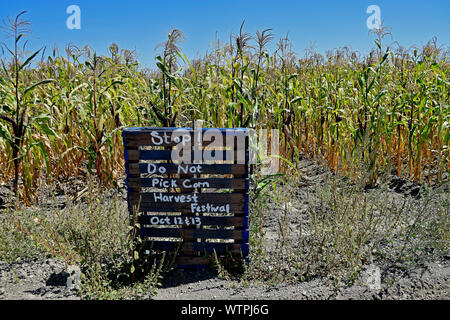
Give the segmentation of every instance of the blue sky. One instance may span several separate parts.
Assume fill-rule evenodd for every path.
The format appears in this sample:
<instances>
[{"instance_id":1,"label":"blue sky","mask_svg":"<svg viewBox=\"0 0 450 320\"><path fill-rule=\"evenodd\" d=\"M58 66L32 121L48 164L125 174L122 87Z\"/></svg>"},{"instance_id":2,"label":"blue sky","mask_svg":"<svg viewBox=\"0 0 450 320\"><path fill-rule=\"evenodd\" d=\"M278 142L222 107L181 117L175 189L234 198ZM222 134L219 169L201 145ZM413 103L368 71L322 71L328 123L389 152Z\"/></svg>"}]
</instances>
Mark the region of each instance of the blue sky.
<instances>
[{"instance_id":1,"label":"blue sky","mask_svg":"<svg viewBox=\"0 0 450 320\"><path fill-rule=\"evenodd\" d=\"M121 48L136 49L143 66L154 67L155 48L157 44L166 40L168 31L173 27L180 29L184 32L186 38L181 47L189 59L197 58L211 48L217 33L221 41L228 41L230 32L238 33L241 22L245 19L245 31L254 34L256 29L272 28L276 40L288 33L293 45L293 49L300 55L312 44L321 54L327 50L347 45L366 54L373 45L373 36L369 35L365 20L371 15L365 12L369 5L378 5L381 10L381 18L384 24L392 28L393 37L387 38L386 43L397 41L404 46L423 45L435 35L438 39L438 43L447 47L450 43L450 0L439 0L351 1L316 0L312 1L265 0L251 1L223 0L186 0L182 1L124 0L19 0L17 1L0 1L0 18L3 22L9 16L13 16L24 10L28 11L26 17L32 21L33 36L30 40L30 50L46 46L50 48L56 45L62 50L70 42L80 46L88 44L101 54L105 54L109 45L115 41ZM67 15L66 8L70 5L78 5L81 10L81 30L69 30L66 26ZM10 41L2 37L2 41Z\"/></svg>"}]
</instances>

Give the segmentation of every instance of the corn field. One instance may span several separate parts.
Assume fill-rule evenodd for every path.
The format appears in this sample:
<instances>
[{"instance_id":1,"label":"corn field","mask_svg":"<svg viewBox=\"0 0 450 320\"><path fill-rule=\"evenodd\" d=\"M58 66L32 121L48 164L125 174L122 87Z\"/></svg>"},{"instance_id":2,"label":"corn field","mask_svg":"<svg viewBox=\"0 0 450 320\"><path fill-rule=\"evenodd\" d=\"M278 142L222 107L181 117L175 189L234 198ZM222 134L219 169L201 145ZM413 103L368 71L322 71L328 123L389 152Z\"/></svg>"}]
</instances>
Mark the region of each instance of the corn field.
<instances>
[{"instance_id":1,"label":"corn field","mask_svg":"<svg viewBox=\"0 0 450 320\"><path fill-rule=\"evenodd\" d=\"M99 56L89 47L79 48L69 44L63 53L55 49L27 53L24 38L30 24L19 15L7 28L11 36L2 46L0 80L0 184L9 183L27 204L33 201L38 188L50 182L94 174L105 184L113 186L124 173L123 148L120 131L126 126L191 126L193 120L202 119L205 127L245 127L259 129L278 129L280 133L280 155L295 164L301 154L311 158L322 159L335 171L353 178L360 173L362 163L369 174L368 184L375 184L380 172L386 171L405 176L417 182L439 182L447 178L450 169L449 156L449 51L432 40L422 47L406 49L398 45L385 46L385 30L381 29L375 35L374 47L370 54L364 55L346 48L330 50L324 56L309 49L301 58L294 53L288 37L281 38L272 53L266 47L275 40L271 28L252 35L243 31L243 26L225 42L218 40L214 48L202 58L190 61L180 48L184 36L180 30L172 29L167 38L159 47L153 70L141 68L134 52L111 45L107 56Z\"/></svg>"}]
</instances>

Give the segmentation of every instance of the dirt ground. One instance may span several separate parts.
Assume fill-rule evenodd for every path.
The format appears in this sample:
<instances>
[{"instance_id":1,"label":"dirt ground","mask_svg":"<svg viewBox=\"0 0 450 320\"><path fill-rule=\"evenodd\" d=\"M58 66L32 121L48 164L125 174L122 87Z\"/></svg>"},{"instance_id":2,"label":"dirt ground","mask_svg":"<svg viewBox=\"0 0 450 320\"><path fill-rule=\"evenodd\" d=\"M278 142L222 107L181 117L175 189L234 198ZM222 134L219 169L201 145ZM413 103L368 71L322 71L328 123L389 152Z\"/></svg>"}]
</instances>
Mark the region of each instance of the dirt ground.
<instances>
[{"instance_id":1,"label":"dirt ground","mask_svg":"<svg viewBox=\"0 0 450 320\"><path fill-rule=\"evenodd\" d=\"M9 300L69 300L78 299L78 294L76 290L67 289L65 280L63 276L65 269L65 262L54 259L48 259L32 261L22 259L10 264L0 261L0 299Z\"/></svg>"},{"instance_id":2,"label":"dirt ground","mask_svg":"<svg viewBox=\"0 0 450 320\"><path fill-rule=\"evenodd\" d=\"M246 286L219 278L216 272L207 269L199 270L177 270L167 275L164 279L155 300L235 300L316 300L337 299L354 300L368 299L382 300L386 299L399 300L412 299L424 300L439 299L446 300L450 298L450 260L437 262L430 262L404 273L396 272L385 269L379 269L375 266L368 266L367 270L363 271L359 283L344 289L334 290L321 278L296 284L288 284L273 286L256 285ZM53 259L47 259L42 261L17 261L11 264L0 263L0 299L7 300L70 300L79 299L77 291L68 289L63 281L57 280L65 270L64 262ZM380 277L377 281L377 271Z\"/></svg>"},{"instance_id":3,"label":"dirt ground","mask_svg":"<svg viewBox=\"0 0 450 320\"><path fill-rule=\"evenodd\" d=\"M214 274L204 271L179 272L166 278L155 299L159 300L172 299L183 300L216 300L248 299L289 300L319 300L335 299L356 300L367 299L372 300L391 299L395 300L402 299L450 299L450 264L448 260L440 263L428 263L406 274L395 274L387 270L380 270L380 287L370 285L367 280L371 275L370 268L364 272L361 278L361 283L338 291L332 289L321 279L290 285L283 285L270 287L260 286L240 287L224 280L217 279Z\"/></svg>"},{"instance_id":4,"label":"dirt ground","mask_svg":"<svg viewBox=\"0 0 450 320\"><path fill-rule=\"evenodd\" d=\"M157 295L150 299L161 300L231 300L235 299L280 300L367 299L372 300L437 299L446 300L450 298L450 255L446 255L436 260L424 262L406 270L391 265L379 264L375 261L365 266L357 280L349 287L333 288L326 279L318 277L302 282L291 284L286 283L274 285L253 282L247 285L218 276L217 271L207 269L197 270L174 270L164 276ZM51 300L80 299L76 289L67 288L66 282L65 263L55 259L43 258L34 260L20 259L12 263L0 262L0 300L44 299ZM297 196L298 202L290 204L297 220L291 222L295 224L306 208L302 203L304 194L312 184L322 184L328 172L310 162L304 162L304 180L310 182L298 188ZM402 197L417 193L417 186L394 177L390 185L390 191L394 197ZM267 217L264 225L268 248L277 238L277 222L273 215ZM288 219L293 219L294 215L289 215Z\"/></svg>"}]
</instances>

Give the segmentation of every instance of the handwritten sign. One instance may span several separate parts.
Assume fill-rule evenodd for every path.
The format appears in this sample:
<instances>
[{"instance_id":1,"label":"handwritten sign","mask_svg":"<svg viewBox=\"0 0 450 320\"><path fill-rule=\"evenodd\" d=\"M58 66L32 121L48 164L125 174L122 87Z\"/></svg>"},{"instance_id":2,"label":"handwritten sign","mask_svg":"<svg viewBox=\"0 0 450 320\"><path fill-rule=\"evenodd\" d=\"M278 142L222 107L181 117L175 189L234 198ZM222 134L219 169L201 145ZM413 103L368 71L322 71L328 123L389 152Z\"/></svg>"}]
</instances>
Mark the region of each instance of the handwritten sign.
<instances>
[{"instance_id":1,"label":"handwritten sign","mask_svg":"<svg viewBox=\"0 0 450 320\"><path fill-rule=\"evenodd\" d=\"M139 211L140 235L152 250L179 250L177 262L180 267L195 267L207 265L211 262L211 253L215 251L218 255L227 253L239 257L248 258L248 176L249 148L248 129L166 128L128 128L123 131L125 165L127 176L129 214Z\"/></svg>"}]
</instances>

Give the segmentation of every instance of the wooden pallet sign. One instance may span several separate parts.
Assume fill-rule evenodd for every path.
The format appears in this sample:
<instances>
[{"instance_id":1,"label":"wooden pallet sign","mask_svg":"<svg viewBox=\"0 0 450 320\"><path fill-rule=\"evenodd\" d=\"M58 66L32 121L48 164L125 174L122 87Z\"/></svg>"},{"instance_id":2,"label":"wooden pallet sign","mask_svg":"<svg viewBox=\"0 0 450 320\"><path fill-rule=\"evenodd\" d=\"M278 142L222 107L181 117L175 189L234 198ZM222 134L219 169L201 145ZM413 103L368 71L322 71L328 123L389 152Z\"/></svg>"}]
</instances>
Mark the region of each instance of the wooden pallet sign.
<instances>
[{"instance_id":1,"label":"wooden pallet sign","mask_svg":"<svg viewBox=\"0 0 450 320\"><path fill-rule=\"evenodd\" d=\"M128 193L127 200L130 214L139 213L140 235L149 250L166 251L178 250L176 261L180 268L201 267L211 265L214 250L218 256L225 255L240 259L247 259L249 248L248 214L249 210L249 165L249 138L247 129L169 128L128 128L123 131L124 151Z\"/></svg>"}]
</instances>

